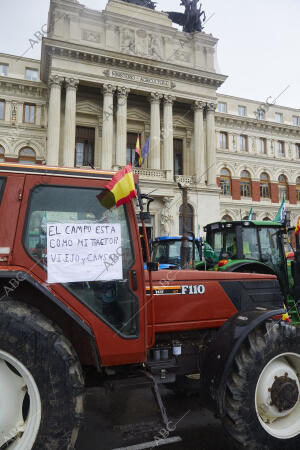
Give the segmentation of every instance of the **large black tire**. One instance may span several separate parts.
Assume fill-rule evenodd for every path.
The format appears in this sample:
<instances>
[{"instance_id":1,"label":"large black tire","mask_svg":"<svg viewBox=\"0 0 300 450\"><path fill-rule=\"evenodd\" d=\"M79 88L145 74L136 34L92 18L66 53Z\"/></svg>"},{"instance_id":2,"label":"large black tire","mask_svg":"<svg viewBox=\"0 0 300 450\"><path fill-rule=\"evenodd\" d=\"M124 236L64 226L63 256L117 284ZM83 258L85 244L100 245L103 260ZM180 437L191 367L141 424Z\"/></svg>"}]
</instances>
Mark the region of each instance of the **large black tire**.
<instances>
[{"instance_id":1,"label":"large black tire","mask_svg":"<svg viewBox=\"0 0 300 450\"><path fill-rule=\"evenodd\" d=\"M281 323L268 322L255 329L248 337L241 347L235 359L232 372L228 379L226 392L225 409L226 414L223 420L225 429L235 444L236 448L245 447L255 449L287 449L291 450L300 448L300 434L294 438L284 439L274 437L267 431L263 427L258 418L255 405L256 388L262 372L274 357L282 358L278 355L285 353L291 353L300 354L300 330L288 325ZM300 424L300 400L298 396L298 405L295 415L292 420Z\"/></svg>"},{"instance_id":2,"label":"large black tire","mask_svg":"<svg viewBox=\"0 0 300 450\"><path fill-rule=\"evenodd\" d=\"M81 419L83 414L83 390L84 383L80 364L77 356L72 346L57 326L46 318L37 310L18 301L5 300L0 303L0 351L5 352L21 362L33 377L39 392L42 412L38 433L32 448L36 450L70 450L74 448L78 433Z\"/></svg>"}]
</instances>

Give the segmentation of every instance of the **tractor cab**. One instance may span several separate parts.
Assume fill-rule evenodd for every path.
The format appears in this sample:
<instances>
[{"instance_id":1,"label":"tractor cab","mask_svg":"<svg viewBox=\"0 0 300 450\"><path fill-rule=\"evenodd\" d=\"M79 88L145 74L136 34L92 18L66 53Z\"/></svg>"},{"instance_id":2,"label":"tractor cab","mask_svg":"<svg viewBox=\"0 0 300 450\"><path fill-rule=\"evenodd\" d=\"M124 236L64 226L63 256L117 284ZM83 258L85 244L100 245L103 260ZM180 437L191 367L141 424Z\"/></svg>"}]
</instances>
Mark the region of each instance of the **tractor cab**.
<instances>
[{"instance_id":1,"label":"tractor cab","mask_svg":"<svg viewBox=\"0 0 300 450\"><path fill-rule=\"evenodd\" d=\"M154 262L159 263L159 269L181 269L181 251L182 239L181 235L176 237L159 237L155 239L152 243L152 255L151 260ZM199 239L195 239L191 236L188 237L189 243L190 255L191 267L193 260L198 264L201 260L201 244ZM192 256L195 251L195 258Z\"/></svg>"},{"instance_id":2,"label":"tractor cab","mask_svg":"<svg viewBox=\"0 0 300 450\"><path fill-rule=\"evenodd\" d=\"M286 232L281 223L269 221L234 221L232 222L219 222L207 225L205 228L206 234L206 240L213 249L219 260L216 270L227 271L249 272L262 273L272 273L277 275L285 292L288 284L287 266L283 241L283 234Z\"/></svg>"}]
</instances>

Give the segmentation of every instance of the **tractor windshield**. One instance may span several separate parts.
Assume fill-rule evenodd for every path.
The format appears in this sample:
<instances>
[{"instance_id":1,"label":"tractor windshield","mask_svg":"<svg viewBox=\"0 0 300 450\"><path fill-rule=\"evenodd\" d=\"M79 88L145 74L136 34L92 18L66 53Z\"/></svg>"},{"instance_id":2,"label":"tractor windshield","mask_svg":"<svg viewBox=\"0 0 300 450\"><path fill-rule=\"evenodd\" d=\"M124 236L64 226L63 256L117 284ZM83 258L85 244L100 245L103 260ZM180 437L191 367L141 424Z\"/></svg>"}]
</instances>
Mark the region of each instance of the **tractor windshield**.
<instances>
[{"instance_id":1,"label":"tractor windshield","mask_svg":"<svg viewBox=\"0 0 300 450\"><path fill-rule=\"evenodd\" d=\"M260 260L259 246L258 242L258 238L257 229L255 228L243 228L242 231L242 241L243 245L242 250L244 258L247 259Z\"/></svg>"},{"instance_id":2,"label":"tractor windshield","mask_svg":"<svg viewBox=\"0 0 300 450\"><path fill-rule=\"evenodd\" d=\"M181 265L181 240L169 240L165 240L153 243L153 247L152 260L153 262L157 262L161 264L168 264ZM196 241L195 252L195 259L198 263L200 260L199 247ZM193 251L193 245L192 241L189 241L190 255L190 259L192 259Z\"/></svg>"},{"instance_id":3,"label":"tractor windshield","mask_svg":"<svg viewBox=\"0 0 300 450\"><path fill-rule=\"evenodd\" d=\"M234 260L237 256L237 252L236 237L235 230L231 229L227 230L217 231L213 233L213 238L212 247L214 251L219 257L220 259L224 257L228 257Z\"/></svg>"}]
</instances>

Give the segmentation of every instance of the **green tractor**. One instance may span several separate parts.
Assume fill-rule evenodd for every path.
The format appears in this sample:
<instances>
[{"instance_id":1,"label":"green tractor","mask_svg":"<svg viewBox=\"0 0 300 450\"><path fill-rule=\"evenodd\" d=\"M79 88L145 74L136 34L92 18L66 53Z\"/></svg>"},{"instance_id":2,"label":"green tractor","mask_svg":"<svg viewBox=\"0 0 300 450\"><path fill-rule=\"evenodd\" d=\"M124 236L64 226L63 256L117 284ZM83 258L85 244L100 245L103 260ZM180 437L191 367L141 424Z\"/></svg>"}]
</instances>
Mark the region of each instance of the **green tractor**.
<instances>
[{"instance_id":1,"label":"green tractor","mask_svg":"<svg viewBox=\"0 0 300 450\"><path fill-rule=\"evenodd\" d=\"M210 224L205 227L207 244L212 248L215 258L213 259L207 256L204 248L205 264L209 264L211 269L219 271L234 272L240 272L268 274L273 274L278 277L285 300L287 309L292 322L298 325L300 324L300 275L297 271L295 261L287 258L284 244L287 239L289 230L280 223L271 221L248 221L219 222ZM300 249L299 240L297 236L297 249L295 253L295 258L300 258ZM203 270L203 262L197 265L197 269ZM217 258L218 262L214 262Z\"/></svg>"}]
</instances>

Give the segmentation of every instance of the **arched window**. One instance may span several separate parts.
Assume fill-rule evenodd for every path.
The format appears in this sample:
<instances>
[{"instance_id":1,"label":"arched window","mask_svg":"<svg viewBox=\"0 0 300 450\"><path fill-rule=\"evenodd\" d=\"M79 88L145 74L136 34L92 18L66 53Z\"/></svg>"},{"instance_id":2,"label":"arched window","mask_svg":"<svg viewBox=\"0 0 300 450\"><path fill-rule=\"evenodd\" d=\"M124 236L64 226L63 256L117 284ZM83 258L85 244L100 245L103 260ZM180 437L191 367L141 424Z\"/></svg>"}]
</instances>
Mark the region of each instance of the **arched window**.
<instances>
[{"instance_id":1,"label":"arched window","mask_svg":"<svg viewBox=\"0 0 300 450\"><path fill-rule=\"evenodd\" d=\"M24 148L20 150L19 155L19 163L24 164L35 164L36 162L36 154L34 150L32 148L28 147L24 147Z\"/></svg>"},{"instance_id":2,"label":"arched window","mask_svg":"<svg viewBox=\"0 0 300 450\"><path fill-rule=\"evenodd\" d=\"M195 230L194 229L193 223L194 221L194 216L193 207L189 204L187 204L186 209L186 219L185 228L187 232ZM182 235L183 235L184 230L183 227L183 205L181 205L179 212L179 234Z\"/></svg>"},{"instance_id":3,"label":"arched window","mask_svg":"<svg viewBox=\"0 0 300 450\"><path fill-rule=\"evenodd\" d=\"M221 220L222 221L228 222L232 221L232 217L229 215L224 215Z\"/></svg>"},{"instance_id":4,"label":"arched window","mask_svg":"<svg viewBox=\"0 0 300 450\"><path fill-rule=\"evenodd\" d=\"M263 172L260 176L260 197L263 198L270 198L270 182L269 177L267 173Z\"/></svg>"},{"instance_id":5,"label":"arched window","mask_svg":"<svg viewBox=\"0 0 300 450\"><path fill-rule=\"evenodd\" d=\"M296 182L296 192L297 202L300 202L300 177L297 177Z\"/></svg>"},{"instance_id":6,"label":"arched window","mask_svg":"<svg viewBox=\"0 0 300 450\"><path fill-rule=\"evenodd\" d=\"M220 174L220 183L221 191L222 195L226 195L230 196L231 194L231 174L229 170L225 168L222 168Z\"/></svg>"},{"instance_id":7,"label":"arched window","mask_svg":"<svg viewBox=\"0 0 300 450\"><path fill-rule=\"evenodd\" d=\"M279 184L278 187L279 195L279 199L281 202L284 196L285 200L288 200L288 185L287 178L284 176L286 175L280 175L278 179Z\"/></svg>"},{"instance_id":8,"label":"arched window","mask_svg":"<svg viewBox=\"0 0 300 450\"><path fill-rule=\"evenodd\" d=\"M241 196L243 198L247 197L251 197L251 176L249 172L245 170L241 172L241 178L240 182Z\"/></svg>"},{"instance_id":9,"label":"arched window","mask_svg":"<svg viewBox=\"0 0 300 450\"><path fill-rule=\"evenodd\" d=\"M262 219L264 220L262 221L270 221L272 220L268 217L266 217Z\"/></svg>"},{"instance_id":10,"label":"arched window","mask_svg":"<svg viewBox=\"0 0 300 450\"><path fill-rule=\"evenodd\" d=\"M0 145L0 163L3 162L5 162L5 152L4 148Z\"/></svg>"}]
</instances>

